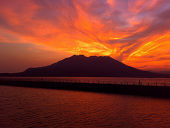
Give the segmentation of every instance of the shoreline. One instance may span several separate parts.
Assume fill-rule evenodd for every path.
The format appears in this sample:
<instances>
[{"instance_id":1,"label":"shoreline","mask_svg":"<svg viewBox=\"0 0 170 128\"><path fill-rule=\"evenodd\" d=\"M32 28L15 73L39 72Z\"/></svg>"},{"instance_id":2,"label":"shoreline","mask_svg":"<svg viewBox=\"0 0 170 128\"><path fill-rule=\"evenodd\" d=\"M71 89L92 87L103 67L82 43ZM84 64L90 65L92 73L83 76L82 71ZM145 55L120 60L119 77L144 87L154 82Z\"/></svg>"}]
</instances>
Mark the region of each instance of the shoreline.
<instances>
[{"instance_id":1,"label":"shoreline","mask_svg":"<svg viewBox=\"0 0 170 128\"><path fill-rule=\"evenodd\" d=\"M170 86L152 86L134 85L127 85L113 84L109 84L91 83L85 83L67 82L57 82L39 81L14 81L4 80L0 80L0 86L5 86L3 85L12 86L22 87L41 88L51 89L70 90L84 91L95 92L110 93L121 94L134 95L138 96L142 96L153 97L170 99Z\"/></svg>"}]
</instances>

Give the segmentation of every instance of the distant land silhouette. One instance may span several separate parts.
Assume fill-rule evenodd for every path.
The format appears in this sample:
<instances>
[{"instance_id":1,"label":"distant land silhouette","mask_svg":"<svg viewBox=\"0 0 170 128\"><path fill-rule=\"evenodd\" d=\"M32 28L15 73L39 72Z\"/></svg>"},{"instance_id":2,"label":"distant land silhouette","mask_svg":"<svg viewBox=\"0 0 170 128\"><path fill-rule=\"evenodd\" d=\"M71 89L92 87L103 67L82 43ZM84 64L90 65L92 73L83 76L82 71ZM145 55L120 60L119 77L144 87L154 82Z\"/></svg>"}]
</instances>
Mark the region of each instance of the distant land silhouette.
<instances>
[{"instance_id":1,"label":"distant land silhouette","mask_svg":"<svg viewBox=\"0 0 170 128\"><path fill-rule=\"evenodd\" d=\"M45 67L29 68L23 72L17 73L1 73L0 76L49 76L68 77L170 77L170 75L155 73L154 73L147 71L143 71L126 65L108 56L93 56L87 57L83 55L74 55L72 56L64 59L58 62Z\"/></svg>"}]
</instances>

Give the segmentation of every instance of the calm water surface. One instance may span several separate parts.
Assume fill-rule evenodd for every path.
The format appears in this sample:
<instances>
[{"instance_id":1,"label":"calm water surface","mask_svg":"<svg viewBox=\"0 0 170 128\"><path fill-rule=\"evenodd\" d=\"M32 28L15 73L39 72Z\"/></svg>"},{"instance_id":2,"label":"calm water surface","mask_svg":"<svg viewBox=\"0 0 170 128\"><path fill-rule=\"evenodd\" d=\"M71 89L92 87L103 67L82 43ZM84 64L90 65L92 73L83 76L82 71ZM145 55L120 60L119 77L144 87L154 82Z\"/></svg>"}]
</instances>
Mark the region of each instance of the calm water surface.
<instances>
[{"instance_id":1,"label":"calm water surface","mask_svg":"<svg viewBox=\"0 0 170 128\"><path fill-rule=\"evenodd\" d=\"M64 128L123 128L170 128L170 100L166 99L161 99L141 97L124 95L120 95L99 93L86 92L57 90L28 88L20 87L0 86L0 128Z\"/></svg>"}]
</instances>

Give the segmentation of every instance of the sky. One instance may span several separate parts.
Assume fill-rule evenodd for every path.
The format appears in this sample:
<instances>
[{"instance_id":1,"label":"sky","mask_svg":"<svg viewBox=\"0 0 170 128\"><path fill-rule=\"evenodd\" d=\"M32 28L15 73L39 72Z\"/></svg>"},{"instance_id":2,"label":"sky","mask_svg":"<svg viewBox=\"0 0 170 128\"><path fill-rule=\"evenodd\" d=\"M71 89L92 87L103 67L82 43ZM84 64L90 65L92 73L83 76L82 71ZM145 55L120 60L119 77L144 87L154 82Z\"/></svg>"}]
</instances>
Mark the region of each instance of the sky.
<instances>
[{"instance_id":1,"label":"sky","mask_svg":"<svg viewBox=\"0 0 170 128\"><path fill-rule=\"evenodd\" d=\"M19 72L31 67L36 67L48 65L75 54L77 55L94 56L110 56L130 66L140 69L150 71L170 71L170 0L0 0L0 72Z\"/></svg>"}]
</instances>

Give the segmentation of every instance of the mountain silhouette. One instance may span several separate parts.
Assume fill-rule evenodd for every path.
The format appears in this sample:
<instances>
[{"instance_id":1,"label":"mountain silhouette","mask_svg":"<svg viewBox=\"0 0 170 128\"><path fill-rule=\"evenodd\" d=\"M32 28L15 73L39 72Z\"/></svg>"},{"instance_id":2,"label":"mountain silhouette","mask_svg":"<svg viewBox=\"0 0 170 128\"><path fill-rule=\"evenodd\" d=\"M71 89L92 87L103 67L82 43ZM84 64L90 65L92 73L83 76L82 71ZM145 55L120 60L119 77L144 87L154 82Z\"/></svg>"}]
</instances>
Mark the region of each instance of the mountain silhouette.
<instances>
[{"instance_id":1,"label":"mountain silhouette","mask_svg":"<svg viewBox=\"0 0 170 128\"><path fill-rule=\"evenodd\" d=\"M108 56L93 56L87 57L83 55L74 55L72 56L64 59L58 62L48 66L43 67L31 68L28 69L23 72L19 73L7 74L4 75L11 76L55 76L74 77L168 77L166 74L166 76L162 74L154 73L146 71L144 71L128 66Z\"/></svg>"}]
</instances>

